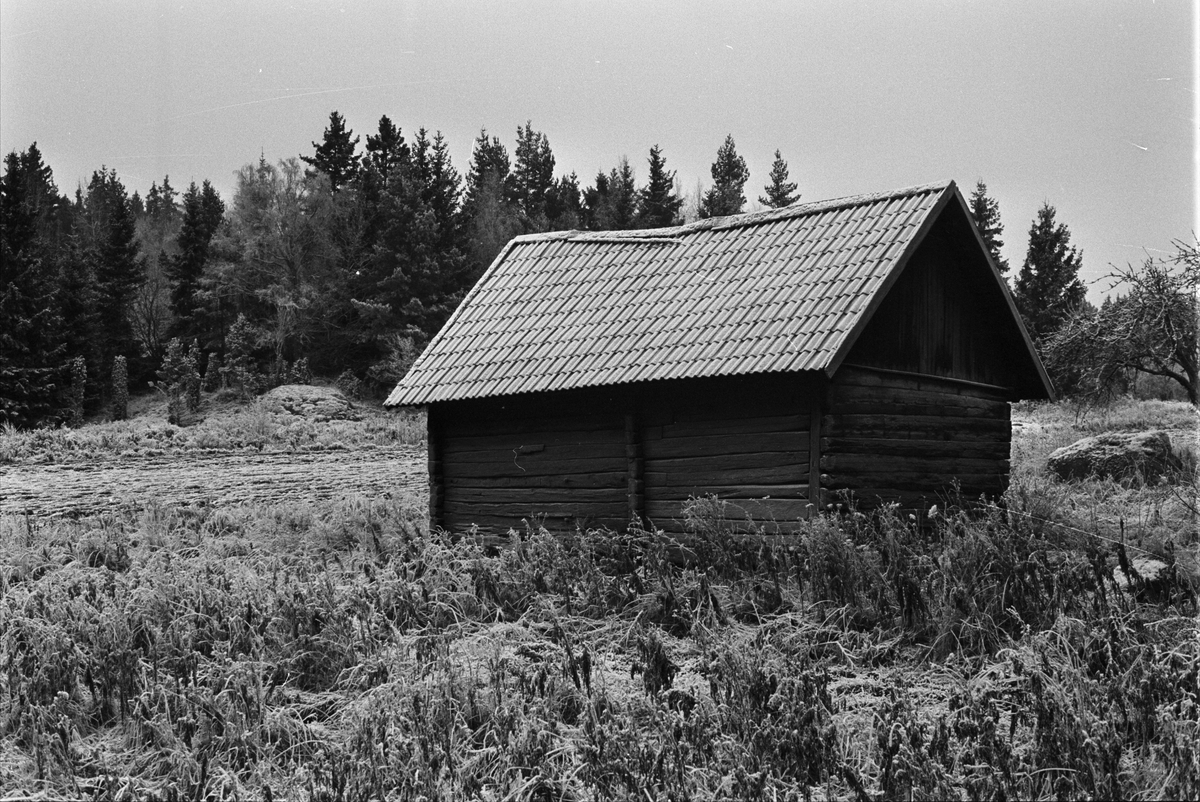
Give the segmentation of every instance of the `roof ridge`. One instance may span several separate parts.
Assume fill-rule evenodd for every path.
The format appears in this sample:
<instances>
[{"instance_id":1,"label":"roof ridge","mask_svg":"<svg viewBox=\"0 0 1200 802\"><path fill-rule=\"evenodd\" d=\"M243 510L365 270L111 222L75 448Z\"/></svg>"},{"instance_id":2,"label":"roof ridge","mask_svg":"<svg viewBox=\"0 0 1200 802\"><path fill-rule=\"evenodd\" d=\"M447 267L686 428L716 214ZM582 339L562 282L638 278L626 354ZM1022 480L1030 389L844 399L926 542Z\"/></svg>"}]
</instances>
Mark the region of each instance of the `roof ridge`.
<instances>
[{"instance_id":1,"label":"roof ridge","mask_svg":"<svg viewBox=\"0 0 1200 802\"><path fill-rule=\"evenodd\" d=\"M571 230L525 234L513 238L513 244L551 241L598 242L628 241L635 242L672 242L687 234L707 230L724 230L814 214L896 198L902 198L937 191L944 191L955 184L952 179L881 192L860 194L803 203L799 201L785 207L719 217L707 218L676 226L660 228L605 231Z\"/></svg>"}]
</instances>

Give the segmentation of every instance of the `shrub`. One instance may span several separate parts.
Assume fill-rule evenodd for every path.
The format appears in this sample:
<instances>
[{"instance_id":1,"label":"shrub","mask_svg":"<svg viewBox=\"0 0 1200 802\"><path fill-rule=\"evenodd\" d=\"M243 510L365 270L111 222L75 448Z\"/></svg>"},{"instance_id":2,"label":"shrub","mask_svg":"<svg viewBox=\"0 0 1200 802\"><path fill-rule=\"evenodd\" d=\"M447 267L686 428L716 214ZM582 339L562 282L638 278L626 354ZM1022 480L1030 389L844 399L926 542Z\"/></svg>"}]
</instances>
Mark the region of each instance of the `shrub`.
<instances>
[{"instance_id":1,"label":"shrub","mask_svg":"<svg viewBox=\"0 0 1200 802\"><path fill-rule=\"evenodd\" d=\"M111 416L113 420L125 420L128 416L129 389L126 356L119 355L114 358L112 374L112 393Z\"/></svg>"},{"instance_id":2,"label":"shrub","mask_svg":"<svg viewBox=\"0 0 1200 802\"><path fill-rule=\"evenodd\" d=\"M82 426L83 422L84 402L87 379L87 372L86 363L83 357L76 357L71 363L71 377L69 391L69 399L67 411L67 424L74 428Z\"/></svg>"},{"instance_id":3,"label":"shrub","mask_svg":"<svg viewBox=\"0 0 1200 802\"><path fill-rule=\"evenodd\" d=\"M185 360L184 393L188 410L194 412L199 409L201 400L201 377L199 369L200 352L197 340L193 340L187 351Z\"/></svg>"},{"instance_id":4,"label":"shrub","mask_svg":"<svg viewBox=\"0 0 1200 802\"><path fill-rule=\"evenodd\" d=\"M221 385L221 377L222 371L221 362L221 358L218 353L214 352L209 354L203 384L203 389L208 392L215 392Z\"/></svg>"}]
</instances>

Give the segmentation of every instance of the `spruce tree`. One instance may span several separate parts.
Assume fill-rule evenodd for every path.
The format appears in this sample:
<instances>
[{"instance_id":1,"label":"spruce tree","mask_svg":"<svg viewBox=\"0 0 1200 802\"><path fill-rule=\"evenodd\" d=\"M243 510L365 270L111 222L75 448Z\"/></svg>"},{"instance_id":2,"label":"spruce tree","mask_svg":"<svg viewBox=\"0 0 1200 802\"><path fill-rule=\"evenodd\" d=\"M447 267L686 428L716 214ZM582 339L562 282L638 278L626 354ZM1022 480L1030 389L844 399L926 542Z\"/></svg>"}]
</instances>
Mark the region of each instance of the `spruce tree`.
<instances>
[{"instance_id":1,"label":"spruce tree","mask_svg":"<svg viewBox=\"0 0 1200 802\"><path fill-rule=\"evenodd\" d=\"M987 195L987 186L980 178L969 200L972 216L990 255L1002 274L1007 273L1009 266L1001 254L1001 249L1004 243L1000 238L1004 228L1001 223L998 202Z\"/></svg>"},{"instance_id":2,"label":"spruce tree","mask_svg":"<svg viewBox=\"0 0 1200 802\"><path fill-rule=\"evenodd\" d=\"M745 160L737 154L733 135L728 135L718 151L717 158L710 170L714 183L704 196L699 211L700 217L705 218L731 215L741 213L746 201L744 190L749 174Z\"/></svg>"},{"instance_id":3,"label":"spruce tree","mask_svg":"<svg viewBox=\"0 0 1200 802\"><path fill-rule=\"evenodd\" d=\"M546 134L532 130L531 121L527 121L523 128L518 127L514 164L506 185L506 197L520 212L522 226L526 232L543 231L549 226L546 208L547 197L554 185L554 174L555 160Z\"/></svg>"},{"instance_id":4,"label":"spruce tree","mask_svg":"<svg viewBox=\"0 0 1200 802\"><path fill-rule=\"evenodd\" d=\"M56 406L57 367L64 354L64 346L58 334L61 328L52 270L52 256L47 251L39 232L39 198L35 186L37 178L29 175L32 159L14 152L5 157L5 172L0 181L0 420L19 426L32 426L52 416Z\"/></svg>"},{"instance_id":5,"label":"spruce tree","mask_svg":"<svg viewBox=\"0 0 1200 802\"><path fill-rule=\"evenodd\" d=\"M640 207L638 212L637 227L650 229L677 225L681 222L680 211L684 201L675 193L675 172L666 170L665 160L657 143L651 148L649 158L649 173L647 185L640 191Z\"/></svg>"},{"instance_id":6,"label":"spruce tree","mask_svg":"<svg viewBox=\"0 0 1200 802\"><path fill-rule=\"evenodd\" d=\"M800 198L800 194L796 192L797 184L788 180L789 175L788 164L782 157L780 151L776 149L770 175L770 183L764 187L766 194L757 200L765 206L775 209L787 206L795 202Z\"/></svg>"},{"instance_id":7,"label":"spruce tree","mask_svg":"<svg viewBox=\"0 0 1200 802\"><path fill-rule=\"evenodd\" d=\"M368 134L365 147L366 153L362 166L371 168L380 179L385 188L394 171L407 165L410 159L410 150L400 129L385 115L379 119L377 134Z\"/></svg>"},{"instance_id":8,"label":"spruce tree","mask_svg":"<svg viewBox=\"0 0 1200 802\"><path fill-rule=\"evenodd\" d=\"M468 240L469 257L472 276L478 276L487 267L508 241L521 232L520 212L507 199L505 188L509 179L510 163L507 151L497 137L489 137L484 128L474 143L471 165L467 174L462 214Z\"/></svg>"},{"instance_id":9,"label":"spruce tree","mask_svg":"<svg viewBox=\"0 0 1200 802\"><path fill-rule=\"evenodd\" d=\"M92 231L96 287L96 312L103 324L99 331L101 375L94 377L102 386L116 354L135 354L140 351L131 322L131 306L136 292L144 280L134 220L125 189L115 172L102 170L94 173L88 188L85 212Z\"/></svg>"},{"instance_id":10,"label":"spruce tree","mask_svg":"<svg viewBox=\"0 0 1200 802\"><path fill-rule=\"evenodd\" d=\"M300 156L302 161L314 168L309 175L319 172L328 176L331 189L335 193L355 179L359 168L359 157L355 151L360 137L351 138L353 131L345 127L345 120L336 110L330 113L329 127L325 129L323 140L320 144L312 142L315 152L314 157Z\"/></svg>"},{"instance_id":11,"label":"spruce tree","mask_svg":"<svg viewBox=\"0 0 1200 802\"><path fill-rule=\"evenodd\" d=\"M583 217L582 198L577 174L573 172L559 178L548 194L547 203L547 216L551 230L571 230L581 227Z\"/></svg>"},{"instance_id":12,"label":"spruce tree","mask_svg":"<svg viewBox=\"0 0 1200 802\"><path fill-rule=\"evenodd\" d=\"M585 218L589 228L595 230L628 230L636 227L639 213L639 195L633 170L627 158L623 156L617 165L606 175L601 171L598 175L594 186L584 192Z\"/></svg>"},{"instance_id":13,"label":"spruce tree","mask_svg":"<svg viewBox=\"0 0 1200 802\"><path fill-rule=\"evenodd\" d=\"M167 273L172 282L170 307L175 319L171 334L181 338L196 338L206 335L202 312L202 305L198 295L204 270L209 258L210 244L223 218L224 204L207 179L199 189L193 181L183 196L183 219L177 239L178 254L168 260Z\"/></svg>"},{"instance_id":14,"label":"spruce tree","mask_svg":"<svg viewBox=\"0 0 1200 802\"><path fill-rule=\"evenodd\" d=\"M1070 233L1066 225L1055 221L1056 209L1046 202L1038 213L1030 228L1028 251L1014 288L1014 299L1030 333L1039 342L1053 334L1062 324L1085 300L1086 289L1078 275L1083 258L1070 243Z\"/></svg>"}]
</instances>

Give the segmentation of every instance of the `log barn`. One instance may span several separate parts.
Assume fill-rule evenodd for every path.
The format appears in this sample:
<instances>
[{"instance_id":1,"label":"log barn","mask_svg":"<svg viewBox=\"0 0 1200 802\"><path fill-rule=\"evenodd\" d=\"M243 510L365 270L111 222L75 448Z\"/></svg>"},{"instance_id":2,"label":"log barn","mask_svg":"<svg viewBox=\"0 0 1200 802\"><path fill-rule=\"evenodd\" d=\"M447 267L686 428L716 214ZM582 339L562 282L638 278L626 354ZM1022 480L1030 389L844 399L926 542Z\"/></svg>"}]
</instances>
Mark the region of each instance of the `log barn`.
<instances>
[{"instance_id":1,"label":"log barn","mask_svg":"<svg viewBox=\"0 0 1200 802\"><path fill-rule=\"evenodd\" d=\"M616 232L557 232L517 237L503 249L385 403L427 407L431 525L499 534L529 518L553 529L601 526L622 529L635 519L669 531L681 529L681 506L691 497L714 493L732 504L737 515L783 528L828 503L836 491L851 490L865 506L893 500L905 506L928 505L955 482L967 498L1003 493L1009 469L1010 401L1051 397L1050 381L956 185L948 182L701 221L675 228Z\"/></svg>"}]
</instances>

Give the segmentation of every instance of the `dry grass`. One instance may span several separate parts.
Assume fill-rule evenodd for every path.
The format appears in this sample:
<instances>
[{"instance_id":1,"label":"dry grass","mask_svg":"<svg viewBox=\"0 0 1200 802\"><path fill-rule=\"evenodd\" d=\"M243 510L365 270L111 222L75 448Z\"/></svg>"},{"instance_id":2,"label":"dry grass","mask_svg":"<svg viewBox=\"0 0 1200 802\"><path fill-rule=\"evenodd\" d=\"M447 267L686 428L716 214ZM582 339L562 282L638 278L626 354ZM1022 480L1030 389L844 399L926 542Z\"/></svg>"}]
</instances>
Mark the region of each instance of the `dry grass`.
<instances>
[{"instance_id":1,"label":"dry grass","mask_svg":"<svg viewBox=\"0 0 1200 802\"><path fill-rule=\"evenodd\" d=\"M361 419L319 422L288 414L273 414L255 402L248 406L235 400L208 394L192 425L182 427L166 423L165 402L149 397L139 398L127 420L92 424L78 429L64 427L23 431L9 425L0 428L0 465L56 462L238 451L275 451L292 452L355 449L364 447L421 444L424 440L424 420L418 413L386 411L377 405L356 401L356 411Z\"/></svg>"},{"instance_id":2,"label":"dry grass","mask_svg":"<svg viewBox=\"0 0 1200 802\"><path fill-rule=\"evenodd\" d=\"M794 524L791 535L766 539L736 531L711 501L691 505L692 533L678 543L648 532L588 532L560 538L530 527L499 549L425 529L420 505L409 500L353 498L322 506L195 508L169 506L73 520L2 517L0 525L0 786L16 794L105 799L556 799L1195 798L1200 792L1200 652L1195 589L1185 581L1186 529L1168 533L1174 502L1113 483L1052 484L1041 470L1050 447L1084 431L1067 409L1022 410L1015 447L1013 498L970 513L943 509L926 529L891 511ZM1104 539L1109 515L1121 508L1130 542L1138 525L1173 570L1157 584L1126 575L1116 545Z\"/></svg>"}]
</instances>

